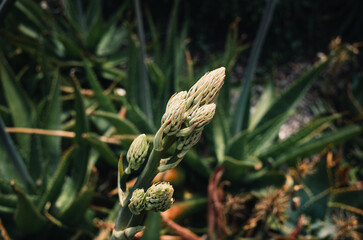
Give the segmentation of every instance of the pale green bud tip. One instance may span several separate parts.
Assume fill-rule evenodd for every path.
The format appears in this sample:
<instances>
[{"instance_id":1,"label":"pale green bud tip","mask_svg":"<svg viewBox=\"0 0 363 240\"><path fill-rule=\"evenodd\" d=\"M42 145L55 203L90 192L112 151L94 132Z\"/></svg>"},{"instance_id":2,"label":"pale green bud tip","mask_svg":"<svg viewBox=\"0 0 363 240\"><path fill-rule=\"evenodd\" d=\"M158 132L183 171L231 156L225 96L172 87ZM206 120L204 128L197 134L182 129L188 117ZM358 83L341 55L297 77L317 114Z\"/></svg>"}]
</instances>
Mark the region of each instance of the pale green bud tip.
<instances>
[{"instance_id":1,"label":"pale green bud tip","mask_svg":"<svg viewBox=\"0 0 363 240\"><path fill-rule=\"evenodd\" d=\"M169 100L167 104L166 110L167 109L168 111L168 107L169 108L176 103L177 103L182 100L185 100L187 95L187 92L185 91L180 91L182 92L175 93Z\"/></svg>"},{"instance_id":2,"label":"pale green bud tip","mask_svg":"<svg viewBox=\"0 0 363 240\"><path fill-rule=\"evenodd\" d=\"M129 168L135 170L137 170L143 163L147 154L149 145L148 145L146 136L145 134L141 134L133 141L127 153L127 160L129 163Z\"/></svg>"},{"instance_id":3,"label":"pale green bud tip","mask_svg":"<svg viewBox=\"0 0 363 240\"><path fill-rule=\"evenodd\" d=\"M199 108L193 112L192 112L190 116L188 116L188 120L189 124L187 125L191 126L196 125L195 127L195 131L199 131L200 130L210 122L213 118L215 114L216 104L212 103L210 104L204 105Z\"/></svg>"},{"instance_id":4,"label":"pale green bud tip","mask_svg":"<svg viewBox=\"0 0 363 240\"><path fill-rule=\"evenodd\" d=\"M146 205L144 189L136 189L133 193L131 199L130 198L130 203L128 206L130 210L133 214L138 215L143 211Z\"/></svg>"},{"instance_id":5,"label":"pale green bud tip","mask_svg":"<svg viewBox=\"0 0 363 240\"><path fill-rule=\"evenodd\" d=\"M187 109L191 108L192 106L200 104L201 105L212 103L215 99L224 83L225 73L225 69L226 68L222 67L207 73L190 88L187 95Z\"/></svg>"},{"instance_id":6,"label":"pale green bud tip","mask_svg":"<svg viewBox=\"0 0 363 240\"><path fill-rule=\"evenodd\" d=\"M171 207L174 201L174 199L172 198L174 190L170 183L166 182L160 182L152 185L145 193L146 197L145 196L146 205L145 209L148 210L161 211L165 211Z\"/></svg>"},{"instance_id":7,"label":"pale green bud tip","mask_svg":"<svg viewBox=\"0 0 363 240\"><path fill-rule=\"evenodd\" d=\"M167 124L166 125L164 129L164 133L170 135L172 135L179 131L180 128L184 120L184 115L186 104L186 99L187 91L183 91L173 95L170 99L167 105L166 110L162 118L161 122L162 126L165 122Z\"/></svg>"}]
</instances>

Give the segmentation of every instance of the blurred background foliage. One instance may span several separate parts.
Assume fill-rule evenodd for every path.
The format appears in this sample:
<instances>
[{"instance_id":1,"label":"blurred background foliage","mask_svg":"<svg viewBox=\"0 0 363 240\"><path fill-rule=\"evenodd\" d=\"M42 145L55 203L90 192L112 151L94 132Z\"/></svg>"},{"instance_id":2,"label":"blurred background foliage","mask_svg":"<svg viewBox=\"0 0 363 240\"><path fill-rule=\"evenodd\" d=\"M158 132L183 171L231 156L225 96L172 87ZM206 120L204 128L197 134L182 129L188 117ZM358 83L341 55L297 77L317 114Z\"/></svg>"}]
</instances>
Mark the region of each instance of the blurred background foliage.
<instances>
[{"instance_id":1,"label":"blurred background foliage","mask_svg":"<svg viewBox=\"0 0 363 240\"><path fill-rule=\"evenodd\" d=\"M156 239L160 236L175 235L191 239L188 231L215 239L361 239L363 208L363 162L362 120L363 112L362 56L359 52L363 38L361 30L363 22L361 1L289 1L285 0L231 1L141 1L61 0L38 1L28 0L4 1L0 5L0 144L0 226L4 238L13 239L106 239L109 235L119 207L116 188L117 164L120 154L125 154L132 140L140 133L146 133L150 142L159 125L167 101L174 92L188 89L205 72L224 65L227 71L225 84L219 98L216 116L200 142L185 158L179 167L157 178L171 181L175 188L176 205L164 214L149 214L146 221L149 230L142 239ZM176 228L170 219L181 225Z\"/></svg>"}]
</instances>

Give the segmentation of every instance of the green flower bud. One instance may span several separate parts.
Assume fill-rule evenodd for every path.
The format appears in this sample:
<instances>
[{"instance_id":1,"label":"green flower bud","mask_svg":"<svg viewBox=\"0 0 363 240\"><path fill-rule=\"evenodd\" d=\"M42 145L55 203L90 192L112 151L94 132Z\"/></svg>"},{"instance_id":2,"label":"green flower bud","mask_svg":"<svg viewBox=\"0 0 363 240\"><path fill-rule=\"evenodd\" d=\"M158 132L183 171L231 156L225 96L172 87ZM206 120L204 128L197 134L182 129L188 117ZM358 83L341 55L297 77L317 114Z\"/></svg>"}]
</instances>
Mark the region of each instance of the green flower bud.
<instances>
[{"instance_id":1,"label":"green flower bud","mask_svg":"<svg viewBox=\"0 0 363 240\"><path fill-rule=\"evenodd\" d=\"M199 131L203 129L213 118L215 113L216 105L213 103L205 105L204 105L199 108L193 112L191 114L187 119L188 121L188 125L191 126L195 126L195 131Z\"/></svg>"},{"instance_id":2,"label":"green flower bud","mask_svg":"<svg viewBox=\"0 0 363 240\"><path fill-rule=\"evenodd\" d=\"M147 139L145 134L141 134L133 141L127 153L127 160L129 163L128 168L125 169L125 171L128 175L132 170L136 170L144 163L148 150L149 145L148 147Z\"/></svg>"},{"instance_id":3,"label":"green flower bud","mask_svg":"<svg viewBox=\"0 0 363 240\"><path fill-rule=\"evenodd\" d=\"M178 138L176 147L179 152L177 155L178 158L183 158L188 151L196 144L197 144L201 137L202 133L202 131L195 131L190 134L190 135Z\"/></svg>"},{"instance_id":4,"label":"green flower bud","mask_svg":"<svg viewBox=\"0 0 363 240\"><path fill-rule=\"evenodd\" d=\"M174 199L172 198L174 190L170 183L166 182L160 182L154 184L149 188L147 190L145 194L146 195L145 199L146 203L146 205L145 209L148 210L161 211L165 211L171 207L174 201Z\"/></svg>"},{"instance_id":5,"label":"green flower bud","mask_svg":"<svg viewBox=\"0 0 363 240\"><path fill-rule=\"evenodd\" d=\"M144 210L146 205L144 189L135 189L133 193L128 206L130 210L133 214L138 215Z\"/></svg>"},{"instance_id":6,"label":"green flower bud","mask_svg":"<svg viewBox=\"0 0 363 240\"><path fill-rule=\"evenodd\" d=\"M185 98L187 94L186 90L173 95L170 99L167 105L166 110L162 118L161 122L162 126L165 122L167 124L165 127L163 132L168 135L172 135L178 132L181 127L181 126L184 121L184 115L186 103L186 99Z\"/></svg>"},{"instance_id":7,"label":"green flower bud","mask_svg":"<svg viewBox=\"0 0 363 240\"><path fill-rule=\"evenodd\" d=\"M185 100L187 95L187 92L186 91L183 91L176 93L172 95L172 96L169 100L167 104L166 110L167 110L173 105L176 103L177 103L181 100Z\"/></svg>"},{"instance_id":8,"label":"green flower bud","mask_svg":"<svg viewBox=\"0 0 363 240\"><path fill-rule=\"evenodd\" d=\"M187 95L187 102L186 107L188 112L192 112L200 105L208 104L213 102L217 96L220 90L224 83L225 72L225 68L222 67L207 73L190 88Z\"/></svg>"}]
</instances>

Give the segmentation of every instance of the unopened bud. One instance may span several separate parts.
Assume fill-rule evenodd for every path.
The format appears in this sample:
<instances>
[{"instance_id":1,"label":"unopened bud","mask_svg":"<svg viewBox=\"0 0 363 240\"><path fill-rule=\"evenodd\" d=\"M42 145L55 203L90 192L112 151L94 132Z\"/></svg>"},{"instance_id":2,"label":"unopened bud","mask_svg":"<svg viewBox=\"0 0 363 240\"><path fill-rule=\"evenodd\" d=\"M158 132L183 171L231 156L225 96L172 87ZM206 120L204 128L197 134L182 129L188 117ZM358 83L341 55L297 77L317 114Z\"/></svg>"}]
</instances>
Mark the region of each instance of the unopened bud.
<instances>
[{"instance_id":1,"label":"unopened bud","mask_svg":"<svg viewBox=\"0 0 363 240\"><path fill-rule=\"evenodd\" d=\"M148 147L147 139L145 134L141 134L133 141L127 153L127 160L129 163L129 167L124 171L129 174L132 170L136 170L144 163L148 150L149 145Z\"/></svg>"},{"instance_id":2,"label":"unopened bud","mask_svg":"<svg viewBox=\"0 0 363 240\"><path fill-rule=\"evenodd\" d=\"M165 211L171 207L174 201L174 199L172 198L174 190L170 183L166 182L160 182L155 184L154 184L145 192L146 198L145 196L146 205L145 209L148 210L161 211Z\"/></svg>"},{"instance_id":3,"label":"unopened bud","mask_svg":"<svg viewBox=\"0 0 363 240\"><path fill-rule=\"evenodd\" d=\"M146 205L145 196L146 196L144 190L142 189L135 189L133 193L128 206L130 210L133 214L138 215L144 210Z\"/></svg>"},{"instance_id":4,"label":"unopened bud","mask_svg":"<svg viewBox=\"0 0 363 240\"><path fill-rule=\"evenodd\" d=\"M162 118L161 123L162 125L167 122L167 124L164 129L164 133L170 135L172 135L179 131L179 130L181 126L184 121L184 116L186 103L186 99L187 91L183 91L173 95L170 99L167 105L166 110Z\"/></svg>"},{"instance_id":5,"label":"unopened bud","mask_svg":"<svg viewBox=\"0 0 363 240\"><path fill-rule=\"evenodd\" d=\"M225 72L225 68L222 67L207 73L190 88L187 95L187 103L186 107L189 111L189 109L195 110L195 106L207 104L212 103L216 98L220 90L224 83Z\"/></svg>"},{"instance_id":6,"label":"unopened bud","mask_svg":"<svg viewBox=\"0 0 363 240\"><path fill-rule=\"evenodd\" d=\"M201 137L202 133L202 131L195 131L190 134L190 135L183 137L178 138L177 144L176 147L179 152L177 155L178 158L183 158L188 151L196 144L197 144Z\"/></svg>"},{"instance_id":7,"label":"unopened bud","mask_svg":"<svg viewBox=\"0 0 363 240\"><path fill-rule=\"evenodd\" d=\"M204 105L197 109L193 112L192 111L191 115L187 117L189 127L190 126L194 126L195 124L195 131L199 131L200 130L210 122L213 118L215 113L216 105L213 103L205 105Z\"/></svg>"},{"instance_id":8,"label":"unopened bud","mask_svg":"<svg viewBox=\"0 0 363 240\"><path fill-rule=\"evenodd\" d=\"M183 91L176 93L172 95L172 96L169 100L167 104L166 110L176 103L177 103L181 100L185 100L187 96L187 92L186 91Z\"/></svg>"}]
</instances>

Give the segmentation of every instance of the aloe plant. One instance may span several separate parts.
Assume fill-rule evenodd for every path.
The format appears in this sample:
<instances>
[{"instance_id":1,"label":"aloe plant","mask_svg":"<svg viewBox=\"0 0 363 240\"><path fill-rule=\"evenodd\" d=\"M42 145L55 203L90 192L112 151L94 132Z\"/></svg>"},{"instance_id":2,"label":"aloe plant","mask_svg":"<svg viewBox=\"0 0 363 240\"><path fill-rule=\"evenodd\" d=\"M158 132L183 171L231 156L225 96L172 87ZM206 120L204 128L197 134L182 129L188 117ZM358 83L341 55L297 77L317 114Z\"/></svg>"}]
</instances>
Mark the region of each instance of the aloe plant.
<instances>
[{"instance_id":1,"label":"aloe plant","mask_svg":"<svg viewBox=\"0 0 363 240\"><path fill-rule=\"evenodd\" d=\"M247 194L247 198L240 196L232 198L253 206L262 206L269 195L286 197L278 187L287 185L290 175L284 170L296 166L301 160L362 134L362 126L357 123L338 128L335 123L341 120L343 115L318 116L284 141L277 138L279 129L295 111L297 105L317 77L348 48L342 47L333 52L324 60L316 64L278 97L272 83L267 84L254 112L250 114L250 98L254 74L276 1L268 1L259 33L254 44L242 88L231 83L231 74L239 56L249 45L240 43L237 21L231 24L224 51L203 65L192 57L188 49L188 21L180 28L178 21L179 1L175 1L171 12L165 45L150 12L135 1L133 6L128 0L113 16L102 17L101 1L94 0L85 5L80 1L66 1L58 16L49 6L43 7L30 0L18 0L7 16L1 29L0 84L1 145L0 150L0 217L12 238L33 237L48 238L56 233L63 238L94 237L97 231L92 222L99 218L107 218L107 225L116 222L114 238L123 238L122 233L131 236L142 230L145 223L144 239L160 237L161 219L159 212L168 209L173 201L184 210L176 221L206 209L205 187L198 183L207 181L214 169L225 168L223 178L231 181L231 192ZM303 213L321 220L327 215L335 225L336 214L329 211L337 208L359 212L361 207L357 202L344 200L345 197L361 199L360 191L337 187L324 181L315 189L314 183L318 181L306 176L302 182L306 186L298 192L303 208L293 213L286 224L291 228ZM193 85L195 76L217 66L226 66L227 74L217 105L202 103L187 115L181 114L184 105L172 103L185 100L187 92L180 91ZM177 166L183 157L182 166L188 170L188 181L197 182L199 193L182 202L183 187L179 185L178 195L173 193L173 188L167 183L152 185L152 179L157 173ZM118 189L122 207L106 195L106 175L112 176L116 169L119 174ZM359 83L349 100L356 111L360 112ZM257 221L276 231L280 231L273 217ZM127 8L135 10L137 19L133 25L124 13ZM127 192L126 180L139 176L136 186ZM361 157L361 142L354 141L354 154ZM100 236L110 235L112 226L100 230ZM239 100L232 108L229 101L236 92ZM325 231L316 230L323 225L315 224L310 230L318 235ZM139 91L150 86L150 99ZM145 28L150 29L150 42L144 40ZM314 211L323 205L328 207L326 212ZM194 149L189 148L200 139L204 140ZM205 128L206 119L213 118L213 122ZM145 9L145 27L141 16ZM116 161L121 152L125 158ZM189 92L198 91L199 87L193 87ZM126 97L122 93L121 87L126 89ZM199 233L206 233L206 229L200 228ZM153 142L148 149L145 142ZM170 94L180 92L171 99ZM318 165L319 172L326 171ZM252 216L258 216L258 212L252 212ZM199 134L204 127L204 135ZM190 135L190 131L199 133Z\"/></svg>"},{"instance_id":2,"label":"aloe plant","mask_svg":"<svg viewBox=\"0 0 363 240\"><path fill-rule=\"evenodd\" d=\"M94 178L87 170L89 163L87 155L88 149L81 135L87 128L87 124L85 124L83 100L76 87L75 107L79 110L76 117L76 137L73 145L61 155L61 144L60 137L48 136L43 138L38 135L19 135L16 139L16 146L7 133L3 123L1 127L3 145L0 149L2 155L1 160L2 185L1 192L2 205L3 209L2 214L11 222L15 221L16 229L16 236L29 236L43 232L44 237L48 235L50 229L56 226L76 226L81 223L85 213L90 203L94 186ZM0 69L2 87L7 92L6 99L11 109L10 113L15 129L32 128L38 126L44 129L60 129L61 105L59 80L57 72L52 73L53 78L52 83L45 92L43 101L47 101L47 107L36 109L29 97L15 79L15 75L2 54ZM78 161L75 165L76 154ZM25 115L29 116L19 116L19 113ZM70 165L74 165L71 172ZM11 201L4 201L10 197ZM78 209L77 213L74 213L74 209ZM10 220L12 215L14 219Z\"/></svg>"}]
</instances>

